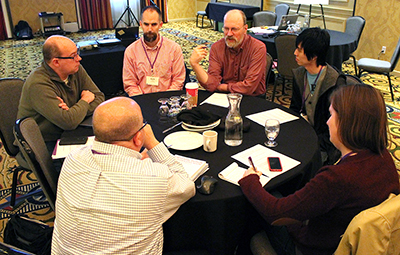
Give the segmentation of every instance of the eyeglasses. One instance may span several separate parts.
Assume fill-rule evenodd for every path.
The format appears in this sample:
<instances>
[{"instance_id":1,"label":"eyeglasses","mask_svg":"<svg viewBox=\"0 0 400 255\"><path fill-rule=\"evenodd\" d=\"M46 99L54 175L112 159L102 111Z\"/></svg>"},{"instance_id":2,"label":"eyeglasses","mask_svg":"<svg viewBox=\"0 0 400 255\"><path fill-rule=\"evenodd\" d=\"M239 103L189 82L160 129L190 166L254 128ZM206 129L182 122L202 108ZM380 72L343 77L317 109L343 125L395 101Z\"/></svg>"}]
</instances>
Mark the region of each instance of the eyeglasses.
<instances>
[{"instance_id":1,"label":"eyeglasses","mask_svg":"<svg viewBox=\"0 0 400 255\"><path fill-rule=\"evenodd\" d=\"M72 54L72 56L66 57L56 57L54 58L63 59L72 59L76 61L77 61L80 55L80 49L78 48L76 53Z\"/></svg>"},{"instance_id":2,"label":"eyeglasses","mask_svg":"<svg viewBox=\"0 0 400 255\"><path fill-rule=\"evenodd\" d=\"M231 32L236 33L240 31L240 29L244 28L243 27L243 26L239 28L237 27L230 28L226 27L223 27L224 32L226 32L226 33L230 31L233 31Z\"/></svg>"},{"instance_id":3,"label":"eyeglasses","mask_svg":"<svg viewBox=\"0 0 400 255\"><path fill-rule=\"evenodd\" d=\"M148 123L146 120L144 120L143 125L140 129L133 134L130 139L127 140L130 140L144 128Z\"/></svg>"}]
</instances>

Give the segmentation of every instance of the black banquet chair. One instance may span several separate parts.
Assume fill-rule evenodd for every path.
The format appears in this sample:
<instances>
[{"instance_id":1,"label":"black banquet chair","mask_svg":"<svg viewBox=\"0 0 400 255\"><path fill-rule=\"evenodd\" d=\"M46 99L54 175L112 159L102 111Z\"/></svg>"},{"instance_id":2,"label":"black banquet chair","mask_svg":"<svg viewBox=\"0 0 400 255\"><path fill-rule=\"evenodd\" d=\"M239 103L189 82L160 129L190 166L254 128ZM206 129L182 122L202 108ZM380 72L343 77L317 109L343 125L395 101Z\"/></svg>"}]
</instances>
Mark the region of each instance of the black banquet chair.
<instances>
[{"instance_id":1,"label":"black banquet chair","mask_svg":"<svg viewBox=\"0 0 400 255\"><path fill-rule=\"evenodd\" d=\"M348 34L353 35L357 37L356 46L353 52L351 52L350 56L353 60L355 71L355 75L357 75L357 64L355 56L353 54L357 49L362 32L365 26L366 21L363 17L359 16L351 16L346 20L346 24L345 33Z\"/></svg>"},{"instance_id":2,"label":"black banquet chair","mask_svg":"<svg viewBox=\"0 0 400 255\"><path fill-rule=\"evenodd\" d=\"M275 80L274 88L272 94L272 98L271 100L273 103L275 96L277 84L277 79L280 78L282 79L282 95L285 94L285 80L289 80L293 81L294 76L292 70L299 67L295 59L294 52L296 48L296 40L297 36L292 34L285 35L279 36L275 38L275 43L277 54L277 65L276 70L278 71Z\"/></svg>"},{"instance_id":3,"label":"black banquet chair","mask_svg":"<svg viewBox=\"0 0 400 255\"><path fill-rule=\"evenodd\" d=\"M53 164L52 159L47 149L43 138L36 121L32 118L28 117L17 120L14 131L15 139L22 154L26 160L37 179L52 209L55 210L55 205L57 185L59 174L56 170Z\"/></svg>"},{"instance_id":4,"label":"black banquet chair","mask_svg":"<svg viewBox=\"0 0 400 255\"><path fill-rule=\"evenodd\" d=\"M0 83L0 137L3 144L4 148L9 156L14 157L19 165L9 169L8 171L13 171L13 179L11 187L11 198L10 205L13 207L15 204L17 183L18 179L18 175L21 170L29 171L29 165L22 156L18 147L14 143L15 139L13 133L13 128L17 119L17 115L19 102L21 95L24 82L22 79L16 78L1 78Z\"/></svg>"},{"instance_id":5,"label":"black banquet chair","mask_svg":"<svg viewBox=\"0 0 400 255\"><path fill-rule=\"evenodd\" d=\"M387 76L391 95L392 101L394 101L394 97L392 85L391 83L390 72L392 72L396 66L398 62L400 55L400 37L399 40L392 56L390 62L386 61L368 58L361 58L358 62L358 69L359 67L358 77L361 77L362 73L365 72L373 73L382 74Z\"/></svg>"},{"instance_id":6,"label":"black banquet chair","mask_svg":"<svg viewBox=\"0 0 400 255\"><path fill-rule=\"evenodd\" d=\"M269 11L260 11L253 14L253 25L254 27L267 26L274 26L277 17L276 13Z\"/></svg>"}]
</instances>

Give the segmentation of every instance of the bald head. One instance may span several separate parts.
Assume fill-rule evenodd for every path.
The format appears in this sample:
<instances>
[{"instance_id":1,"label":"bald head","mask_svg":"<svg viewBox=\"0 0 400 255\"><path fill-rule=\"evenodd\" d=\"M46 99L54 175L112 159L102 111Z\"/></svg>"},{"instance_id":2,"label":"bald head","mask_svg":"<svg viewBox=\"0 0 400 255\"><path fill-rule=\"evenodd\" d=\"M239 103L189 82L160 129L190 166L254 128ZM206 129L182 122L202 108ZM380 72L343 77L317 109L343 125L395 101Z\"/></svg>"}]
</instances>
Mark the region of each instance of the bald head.
<instances>
[{"instance_id":1,"label":"bald head","mask_svg":"<svg viewBox=\"0 0 400 255\"><path fill-rule=\"evenodd\" d=\"M232 22L234 21L238 22L237 24L242 26L246 24L247 23L247 19L246 16L243 11L236 9L234 9L227 12L224 17L224 22L228 21L227 20Z\"/></svg>"},{"instance_id":2,"label":"bald head","mask_svg":"<svg viewBox=\"0 0 400 255\"><path fill-rule=\"evenodd\" d=\"M70 39L64 36L56 35L49 37L45 42L43 46L43 53L44 61L48 63L49 63L51 59L58 56L62 56L63 50L64 49L68 49L72 47L76 47L75 43Z\"/></svg>"},{"instance_id":3,"label":"bald head","mask_svg":"<svg viewBox=\"0 0 400 255\"><path fill-rule=\"evenodd\" d=\"M111 99L104 102L97 107L93 115L93 129L97 140L107 143L112 143L118 141L128 141L133 138L133 135L140 129L143 124L143 116L139 105L132 99L125 97L117 97L112 99Z\"/></svg>"}]
</instances>

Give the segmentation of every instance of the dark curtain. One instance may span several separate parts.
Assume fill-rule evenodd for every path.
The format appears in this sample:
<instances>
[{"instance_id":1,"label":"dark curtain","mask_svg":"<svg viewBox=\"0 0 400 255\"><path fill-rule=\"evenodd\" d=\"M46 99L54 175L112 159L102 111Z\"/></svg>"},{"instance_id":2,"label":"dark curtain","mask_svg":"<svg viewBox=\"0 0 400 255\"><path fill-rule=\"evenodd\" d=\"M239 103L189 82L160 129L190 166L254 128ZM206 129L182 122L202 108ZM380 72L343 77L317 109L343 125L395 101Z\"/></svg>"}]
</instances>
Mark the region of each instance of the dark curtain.
<instances>
[{"instance_id":1,"label":"dark curtain","mask_svg":"<svg viewBox=\"0 0 400 255\"><path fill-rule=\"evenodd\" d=\"M7 35L5 22L3 14L2 6L0 4L0 40L4 40L7 39Z\"/></svg>"},{"instance_id":2,"label":"dark curtain","mask_svg":"<svg viewBox=\"0 0 400 255\"><path fill-rule=\"evenodd\" d=\"M79 5L82 24L82 29L90 30L107 29L113 28L113 24L112 20L110 0L79 0Z\"/></svg>"},{"instance_id":3,"label":"dark curtain","mask_svg":"<svg viewBox=\"0 0 400 255\"><path fill-rule=\"evenodd\" d=\"M168 22L167 11L167 0L152 0L154 1L146 0L141 0L141 9L145 8L144 7L152 4L153 1L161 11L162 13L162 20L164 23Z\"/></svg>"}]
</instances>

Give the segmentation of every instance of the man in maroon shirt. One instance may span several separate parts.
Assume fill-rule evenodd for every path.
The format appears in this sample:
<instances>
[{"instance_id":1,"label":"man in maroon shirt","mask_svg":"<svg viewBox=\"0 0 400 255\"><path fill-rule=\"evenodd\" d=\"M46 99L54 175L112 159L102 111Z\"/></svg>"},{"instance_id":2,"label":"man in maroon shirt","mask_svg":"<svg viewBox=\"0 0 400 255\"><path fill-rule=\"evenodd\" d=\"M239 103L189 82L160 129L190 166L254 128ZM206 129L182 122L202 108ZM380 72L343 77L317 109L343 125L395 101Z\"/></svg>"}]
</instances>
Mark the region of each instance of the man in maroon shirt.
<instances>
[{"instance_id":1,"label":"man in maroon shirt","mask_svg":"<svg viewBox=\"0 0 400 255\"><path fill-rule=\"evenodd\" d=\"M266 90L265 84L266 80L266 48L264 43L247 35L247 31L248 27L245 14L239 10L231 10L225 14L224 21L224 38L213 44L210 51L209 64L208 73L203 69L199 62L208 54L206 45L201 45L195 48L190 59L190 63L196 74L197 79L204 88L212 92L217 91L235 93L256 96L265 94Z\"/></svg>"}]
</instances>

